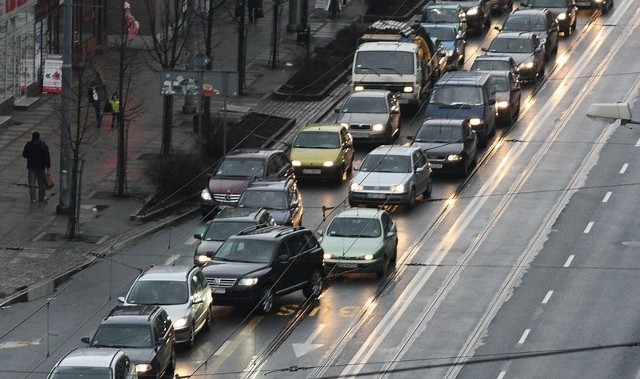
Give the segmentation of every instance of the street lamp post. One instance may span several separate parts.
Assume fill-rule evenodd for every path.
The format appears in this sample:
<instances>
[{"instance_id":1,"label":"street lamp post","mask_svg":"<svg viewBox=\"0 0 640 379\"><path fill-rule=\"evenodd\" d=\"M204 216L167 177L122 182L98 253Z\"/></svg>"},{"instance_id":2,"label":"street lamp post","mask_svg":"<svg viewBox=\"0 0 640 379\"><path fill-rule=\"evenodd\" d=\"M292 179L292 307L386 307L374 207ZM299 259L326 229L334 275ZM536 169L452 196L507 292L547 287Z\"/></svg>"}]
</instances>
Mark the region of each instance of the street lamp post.
<instances>
[{"instance_id":1,"label":"street lamp post","mask_svg":"<svg viewBox=\"0 0 640 379\"><path fill-rule=\"evenodd\" d=\"M72 89L73 76L72 65L72 42L73 20L73 8L72 0L66 0L64 3L64 16L63 35L64 43L62 73L62 97L61 101L62 119L60 138L60 186L59 203L56 208L57 214L67 214L69 211L70 197L71 148L70 133L70 129L72 114L72 98L73 94Z\"/></svg>"},{"instance_id":2,"label":"street lamp post","mask_svg":"<svg viewBox=\"0 0 640 379\"><path fill-rule=\"evenodd\" d=\"M198 135L199 133L198 149L199 157L203 156L202 155L202 119L204 115L203 112L203 72L206 68L210 61L210 58L205 54L199 52L193 56L190 63L197 69L198 75L198 82L197 84L198 90L196 94L198 97Z\"/></svg>"}]
</instances>

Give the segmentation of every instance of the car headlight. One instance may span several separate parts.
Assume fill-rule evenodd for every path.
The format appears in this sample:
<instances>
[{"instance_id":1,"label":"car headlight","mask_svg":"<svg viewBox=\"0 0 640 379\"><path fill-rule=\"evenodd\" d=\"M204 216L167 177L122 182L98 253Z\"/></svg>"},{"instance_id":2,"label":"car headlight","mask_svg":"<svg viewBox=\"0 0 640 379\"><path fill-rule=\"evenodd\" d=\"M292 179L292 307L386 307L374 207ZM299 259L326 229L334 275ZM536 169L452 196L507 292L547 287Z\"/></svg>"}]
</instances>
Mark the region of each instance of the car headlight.
<instances>
[{"instance_id":1,"label":"car headlight","mask_svg":"<svg viewBox=\"0 0 640 379\"><path fill-rule=\"evenodd\" d=\"M238 285L245 286L252 286L257 284L258 282L258 278L242 278L238 281Z\"/></svg>"},{"instance_id":2,"label":"car headlight","mask_svg":"<svg viewBox=\"0 0 640 379\"><path fill-rule=\"evenodd\" d=\"M373 260L374 256L372 254L368 254L364 256L364 260Z\"/></svg>"},{"instance_id":3,"label":"car headlight","mask_svg":"<svg viewBox=\"0 0 640 379\"><path fill-rule=\"evenodd\" d=\"M534 64L534 62L532 61L522 62L518 67L520 69L529 69L533 68Z\"/></svg>"},{"instance_id":4,"label":"car headlight","mask_svg":"<svg viewBox=\"0 0 640 379\"><path fill-rule=\"evenodd\" d=\"M360 91L364 90L364 86L360 85L356 85L355 87L354 85L354 91Z\"/></svg>"},{"instance_id":5,"label":"car headlight","mask_svg":"<svg viewBox=\"0 0 640 379\"><path fill-rule=\"evenodd\" d=\"M451 57L454 53L454 51L452 50L445 50L445 54L447 57Z\"/></svg>"},{"instance_id":6,"label":"car headlight","mask_svg":"<svg viewBox=\"0 0 640 379\"><path fill-rule=\"evenodd\" d=\"M391 191L393 192L400 193L405 191L405 186L403 184L399 184L397 185L392 185L391 187Z\"/></svg>"},{"instance_id":7,"label":"car headlight","mask_svg":"<svg viewBox=\"0 0 640 379\"><path fill-rule=\"evenodd\" d=\"M201 199L207 201L211 201L212 199L211 195L208 190L209 189L203 189L201 192Z\"/></svg>"},{"instance_id":8,"label":"car headlight","mask_svg":"<svg viewBox=\"0 0 640 379\"><path fill-rule=\"evenodd\" d=\"M596 3L600 3L604 2L604 0L595 0Z\"/></svg>"},{"instance_id":9,"label":"car headlight","mask_svg":"<svg viewBox=\"0 0 640 379\"><path fill-rule=\"evenodd\" d=\"M326 253L323 255L323 259L330 259L332 258L332 254L328 253Z\"/></svg>"},{"instance_id":10,"label":"car headlight","mask_svg":"<svg viewBox=\"0 0 640 379\"><path fill-rule=\"evenodd\" d=\"M199 263L203 263L201 264L207 263L211 261L211 258L209 256L205 255L197 255L196 259Z\"/></svg>"},{"instance_id":11,"label":"car headlight","mask_svg":"<svg viewBox=\"0 0 640 379\"><path fill-rule=\"evenodd\" d=\"M497 109L504 109L508 108L509 104L509 102L507 101L500 101L496 102Z\"/></svg>"},{"instance_id":12,"label":"car headlight","mask_svg":"<svg viewBox=\"0 0 640 379\"><path fill-rule=\"evenodd\" d=\"M136 364L135 367L136 372L139 373L144 373L148 372L152 370L152 365L150 364Z\"/></svg>"},{"instance_id":13,"label":"car headlight","mask_svg":"<svg viewBox=\"0 0 640 379\"><path fill-rule=\"evenodd\" d=\"M173 323L174 329L177 329L175 330L186 328L188 324L188 320L186 317L182 317L178 319Z\"/></svg>"},{"instance_id":14,"label":"car headlight","mask_svg":"<svg viewBox=\"0 0 640 379\"><path fill-rule=\"evenodd\" d=\"M557 20L565 20L567 17L568 16L564 13L560 13L557 17Z\"/></svg>"},{"instance_id":15,"label":"car headlight","mask_svg":"<svg viewBox=\"0 0 640 379\"><path fill-rule=\"evenodd\" d=\"M447 158L448 161L459 161L463 158L458 154L451 154L453 155L448 155Z\"/></svg>"},{"instance_id":16,"label":"car headlight","mask_svg":"<svg viewBox=\"0 0 640 379\"><path fill-rule=\"evenodd\" d=\"M469 121L470 125L474 126L478 126L482 124L483 122L484 121L480 118L476 118L478 117L474 118L471 118Z\"/></svg>"},{"instance_id":17,"label":"car headlight","mask_svg":"<svg viewBox=\"0 0 640 379\"><path fill-rule=\"evenodd\" d=\"M324 161L323 164L324 167L331 167L335 165L334 161Z\"/></svg>"},{"instance_id":18,"label":"car headlight","mask_svg":"<svg viewBox=\"0 0 640 379\"><path fill-rule=\"evenodd\" d=\"M301 166L301 161L297 160L293 160L291 161L292 165L292 166L296 166L297 167Z\"/></svg>"},{"instance_id":19,"label":"car headlight","mask_svg":"<svg viewBox=\"0 0 640 379\"><path fill-rule=\"evenodd\" d=\"M351 182L350 189L352 191L360 191L365 187L362 184L353 182L352 184Z\"/></svg>"},{"instance_id":20,"label":"car headlight","mask_svg":"<svg viewBox=\"0 0 640 379\"><path fill-rule=\"evenodd\" d=\"M406 93L412 93L414 89L413 90L413 86L404 86L403 88L403 92Z\"/></svg>"},{"instance_id":21,"label":"car headlight","mask_svg":"<svg viewBox=\"0 0 640 379\"><path fill-rule=\"evenodd\" d=\"M380 123L377 123L372 125L372 130L375 131L383 131L384 129L384 125Z\"/></svg>"},{"instance_id":22,"label":"car headlight","mask_svg":"<svg viewBox=\"0 0 640 379\"><path fill-rule=\"evenodd\" d=\"M472 16L474 16L478 14L478 8L476 7L472 7L474 8L470 8L467 12L467 15Z\"/></svg>"}]
</instances>

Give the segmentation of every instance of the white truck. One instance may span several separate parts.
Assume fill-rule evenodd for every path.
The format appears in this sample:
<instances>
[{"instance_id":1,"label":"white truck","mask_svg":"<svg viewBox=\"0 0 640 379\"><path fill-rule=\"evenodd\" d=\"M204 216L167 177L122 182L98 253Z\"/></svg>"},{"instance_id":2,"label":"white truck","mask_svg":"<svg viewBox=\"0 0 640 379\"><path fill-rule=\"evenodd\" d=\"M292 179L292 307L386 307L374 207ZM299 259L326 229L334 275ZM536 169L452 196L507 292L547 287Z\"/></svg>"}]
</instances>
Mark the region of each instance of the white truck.
<instances>
[{"instance_id":1,"label":"white truck","mask_svg":"<svg viewBox=\"0 0 640 379\"><path fill-rule=\"evenodd\" d=\"M443 56L436 48L426 32L418 25L412 27L406 23L395 21L380 20L373 23L359 40L360 44L355 53L352 69L351 84L352 91L360 91L366 89L385 89L397 94L401 104L419 106L422 98L441 74L441 64Z\"/></svg>"}]
</instances>

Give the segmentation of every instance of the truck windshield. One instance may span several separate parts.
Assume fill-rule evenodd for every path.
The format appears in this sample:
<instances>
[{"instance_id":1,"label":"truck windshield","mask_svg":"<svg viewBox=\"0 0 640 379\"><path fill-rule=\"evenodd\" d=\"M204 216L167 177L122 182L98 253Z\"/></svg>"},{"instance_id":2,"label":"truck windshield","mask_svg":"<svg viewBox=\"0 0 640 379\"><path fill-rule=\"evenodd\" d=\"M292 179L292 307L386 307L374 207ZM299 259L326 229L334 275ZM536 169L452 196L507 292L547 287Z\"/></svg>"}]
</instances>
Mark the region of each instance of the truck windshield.
<instances>
[{"instance_id":1,"label":"truck windshield","mask_svg":"<svg viewBox=\"0 0 640 379\"><path fill-rule=\"evenodd\" d=\"M361 51L356 54L356 58L353 71L357 74L414 74L414 54L410 52L400 51ZM388 69L393 67L393 70Z\"/></svg>"}]
</instances>

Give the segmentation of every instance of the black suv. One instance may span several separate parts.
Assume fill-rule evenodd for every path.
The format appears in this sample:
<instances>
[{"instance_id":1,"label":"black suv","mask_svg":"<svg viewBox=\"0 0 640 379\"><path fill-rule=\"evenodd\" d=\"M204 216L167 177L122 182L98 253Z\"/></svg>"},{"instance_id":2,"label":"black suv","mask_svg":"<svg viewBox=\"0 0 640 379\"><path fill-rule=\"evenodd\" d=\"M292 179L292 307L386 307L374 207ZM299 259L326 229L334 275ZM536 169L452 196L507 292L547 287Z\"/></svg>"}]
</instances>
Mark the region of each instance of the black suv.
<instances>
[{"instance_id":1,"label":"black suv","mask_svg":"<svg viewBox=\"0 0 640 379\"><path fill-rule=\"evenodd\" d=\"M255 306L260 313L267 313L272 310L274 297L288 294L301 289L306 297L317 297L321 292L324 280L323 263L323 250L312 232L308 229L278 226L257 227L252 230L246 230L228 238L214 255L209 265L202 268L213 294L214 304L240 306L244 305Z\"/></svg>"},{"instance_id":2,"label":"black suv","mask_svg":"<svg viewBox=\"0 0 640 379\"><path fill-rule=\"evenodd\" d=\"M570 35L572 30L575 30L577 22L577 6L575 0L526 0L520 3L522 7L537 9L548 9L553 14L561 32L566 36Z\"/></svg>"},{"instance_id":3,"label":"black suv","mask_svg":"<svg viewBox=\"0 0 640 379\"><path fill-rule=\"evenodd\" d=\"M175 354L175 338L172 323L166 311L162 307L151 305L136 305L130 306L118 305L103 319L92 337L83 337L82 341L95 348L108 347L122 348L134 365L139 378L159 378L166 374L173 373L176 361Z\"/></svg>"},{"instance_id":4,"label":"black suv","mask_svg":"<svg viewBox=\"0 0 640 379\"><path fill-rule=\"evenodd\" d=\"M297 186L295 180L291 179L286 180L272 181L258 181L252 182L246 190L242 194L238 202L238 207L260 207L268 209L276 224L290 226L301 226L304 211L303 207L302 198Z\"/></svg>"},{"instance_id":5,"label":"black suv","mask_svg":"<svg viewBox=\"0 0 640 379\"><path fill-rule=\"evenodd\" d=\"M555 17L548 9L528 9L517 9L512 12L502 26L503 27L496 26L496 29L505 32L526 32L535 33L540 40L540 42L544 49L544 54L545 60L549 60L551 54L557 52L558 44L558 26L556 22Z\"/></svg>"},{"instance_id":6,"label":"black suv","mask_svg":"<svg viewBox=\"0 0 640 379\"><path fill-rule=\"evenodd\" d=\"M200 202L202 214L206 217L214 215L220 205L235 205L241 194L253 180L268 178L280 178L293 177L294 173L292 165L286 154L282 150L256 149L238 149L227 154L209 177L208 187L202 190Z\"/></svg>"},{"instance_id":7,"label":"black suv","mask_svg":"<svg viewBox=\"0 0 640 379\"><path fill-rule=\"evenodd\" d=\"M491 15L492 5L490 0L435 0L433 4L459 4L466 13L466 18L467 28L474 30L476 34L481 35L484 29L490 27L491 21Z\"/></svg>"},{"instance_id":8,"label":"black suv","mask_svg":"<svg viewBox=\"0 0 640 379\"><path fill-rule=\"evenodd\" d=\"M275 221L267 209L244 207L243 208L227 206L220 209L215 218L208 223L203 233L194 234L194 238L199 240L194 253L194 264L201 266L207 264L211 259L213 255L228 237L245 229L258 225L275 225Z\"/></svg>"}]
</instances>

